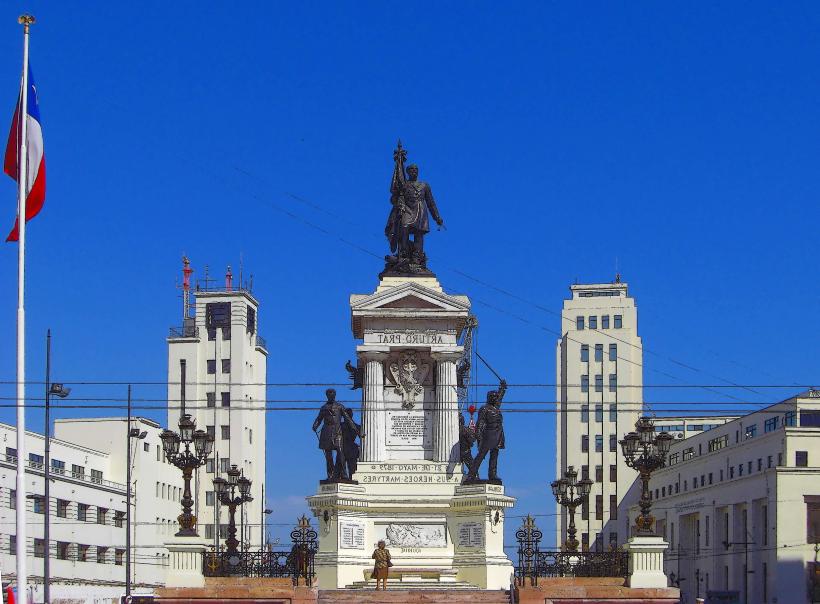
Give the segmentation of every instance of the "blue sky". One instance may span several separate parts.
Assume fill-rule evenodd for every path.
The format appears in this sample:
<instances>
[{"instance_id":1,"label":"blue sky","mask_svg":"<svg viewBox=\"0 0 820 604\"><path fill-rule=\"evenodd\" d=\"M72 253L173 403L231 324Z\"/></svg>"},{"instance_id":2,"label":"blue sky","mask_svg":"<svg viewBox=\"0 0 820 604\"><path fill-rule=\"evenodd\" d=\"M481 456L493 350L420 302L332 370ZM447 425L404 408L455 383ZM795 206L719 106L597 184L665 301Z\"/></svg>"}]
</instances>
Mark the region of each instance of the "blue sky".
<instances>
[{"instance_id":1,"label":"blue sky","mask_svg":"<svg viewBox=\"0 0 820 604\"><path fill-rule=\"evenodd\" d=\"M394 143L399 136L431 186L449 230L428 237L431 265L448 291L470 295L480 322L478 351L513 384L552 384L559 309L571 283L613 279L617 265L639 305L648 402L703 402L702 410L776 401L815 381L818 301L816 238L820 121L818 73L820 6L810 3L515 3L243 3L148 3L9 2L0 11L0 102L10 122L18 85L22 37L15 17L24 10L36 14L31 54L39 89L48 167L47 205L28 230L29 377L42 380L45 330L54 329L54 377L73 383L75 398L124 399L125 385L82 385L77 382L157 382L135 386L135 396L163 404L167 327L181 323L176 283L182 254L189 255L200 278L206 264L215 275L242 259L262 306L259 325L270 346L268 382L345 382L344 361L354 355L347 296L374 290L386 245L383 236ZM268 419L268 488L274 523L291 523L303 509L302 496L314 492L324 464L309 431L310 413L270 413ZM510 413L500 469L510 493L520 498L514 513L552 514L548 484L553 478L553 416ZM0 381L14 381L16 245L1 245L0 265ZM7 178L0 183L0 224L12 225L15 208L15 184ZM552 401L553 387L512 388L507 399ZM270 388L268 398L319 398L324 388ZM733 383L786 388L720 389L719 393L695 386ZM100 410L62 410L58 415L101 414ZM28 425L41 426L41 416L33 409ZM13 396L13 386L3 384L1 397Z\"/></svg>"}]
</instances>

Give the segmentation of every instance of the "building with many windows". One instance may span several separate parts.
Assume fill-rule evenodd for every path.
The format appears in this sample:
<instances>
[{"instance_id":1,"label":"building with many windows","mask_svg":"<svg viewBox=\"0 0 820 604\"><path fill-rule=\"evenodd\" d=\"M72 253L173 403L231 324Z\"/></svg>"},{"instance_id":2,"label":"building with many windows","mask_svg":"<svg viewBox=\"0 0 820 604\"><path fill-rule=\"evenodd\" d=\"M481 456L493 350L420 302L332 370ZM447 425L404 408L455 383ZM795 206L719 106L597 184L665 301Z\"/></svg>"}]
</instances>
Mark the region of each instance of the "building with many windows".
<instances>
[{"instance_id":1,"label":"building with many windows","mask_svg":"<svg viewBox=\"0 0 820 604\"><path fill-rule=\"evenodd\" d=\"M820 543L820 391L810 391L672 444L666 467L653 473L650 483L657 532L670 544L665 558L666 574L674 573L682 591L682 603L691 603L711 590L737 591L741 602L752 604L815 602L820 595L816 545ZM633 517L639 512L634 506L630 511Z\"/></svg>"}]
</instances>

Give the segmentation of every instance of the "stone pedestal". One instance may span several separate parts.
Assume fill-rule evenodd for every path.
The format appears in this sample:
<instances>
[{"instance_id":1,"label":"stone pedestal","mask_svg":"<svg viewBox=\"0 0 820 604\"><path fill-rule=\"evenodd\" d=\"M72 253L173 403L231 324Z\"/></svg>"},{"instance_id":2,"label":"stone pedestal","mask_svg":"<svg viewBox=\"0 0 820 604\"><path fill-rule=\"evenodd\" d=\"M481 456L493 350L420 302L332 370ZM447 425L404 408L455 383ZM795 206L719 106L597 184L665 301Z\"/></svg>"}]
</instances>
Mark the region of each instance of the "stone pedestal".
<instances>
[{"instance_id":1,"label":"stone pedestal","mask_svg":"<svg viewBox=\"0 0 820 604\"><path fill-rule=\"evenodd\" d=\"M315 564L321 590L366 585L373 567L372 554L379 540L385 540L393 558L392 577L406 587L507 589L513 568L503 549L504 512L514 504L514 499L505 495L503 485L483 484L462 485L459 442L457 366L463 352L459 339L469 316L470 303L466 296L448 295L434 277L385 277L373 294L351 296L353 336L362 341L357 347L358 366L363 372L361 424L363 428L361 455L355 479L359 484L324 484L307 500L317 520L320 544Z\"/></svg>"},{"instance_id":2,"label":"stone pedestal","mask_svg":"<svg viewBox=\"0 0 820 604\"><path fill-rule=\"evenodd\" d=\"M669 585L664 571L664 552L669 546L660 536L637 536L631 538L624 546L629 555L629 571L628 586L634 588L665 588Z\"/></svg>"},{"instance_id":3,"label":"stone pedestal","mask_svg":"<svg viewBox=\"0 0 820 604\"><path fill-rule=\"evenodd\" d=\"M198 588L204 586L203 561L203 555L207 548L209 542L199 537L178 537L172 541L166 542L165 546L169 553L169 564L166 583L166 587L183 587Z\"/></svg>"}]
</instances>

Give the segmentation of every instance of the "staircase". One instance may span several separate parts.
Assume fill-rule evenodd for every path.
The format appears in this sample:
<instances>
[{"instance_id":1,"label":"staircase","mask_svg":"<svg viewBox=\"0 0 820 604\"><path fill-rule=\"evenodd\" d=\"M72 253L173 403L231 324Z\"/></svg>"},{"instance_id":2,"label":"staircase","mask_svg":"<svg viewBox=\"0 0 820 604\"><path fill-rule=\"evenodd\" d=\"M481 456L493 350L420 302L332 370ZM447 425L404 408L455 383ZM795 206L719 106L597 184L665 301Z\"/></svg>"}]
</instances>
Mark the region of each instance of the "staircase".
<instances>
[{"instance_id":1,"label":"staircase","mask_svg":"<svg viewBox=\"0 0 820 604\"><path fill-rule=\"evenodd\" d=\"M387 591L349 589L337 590L319 590L318 604L471 604L510 604L509 592L501 590L490 591L471 588L454 589L425 589L417 588L413 589L399 588L392 590L389 582Z\"/></svg>"}]
</instances>

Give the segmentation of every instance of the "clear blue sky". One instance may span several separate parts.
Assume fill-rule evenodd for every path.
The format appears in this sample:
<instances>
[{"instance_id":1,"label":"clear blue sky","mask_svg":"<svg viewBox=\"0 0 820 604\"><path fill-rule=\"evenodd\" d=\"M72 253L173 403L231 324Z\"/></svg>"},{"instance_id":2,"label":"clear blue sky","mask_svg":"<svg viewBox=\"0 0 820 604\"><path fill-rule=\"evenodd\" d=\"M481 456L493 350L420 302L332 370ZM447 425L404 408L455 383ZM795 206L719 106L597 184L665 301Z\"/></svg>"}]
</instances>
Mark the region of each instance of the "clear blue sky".
<instances>
[{"instance_id":1,"label":"clear blue sky","mask_svg":"<svg viewBox=\"0 0 820 604\"><path fill-rule=\"evenodd\" d=\"M481 324L478 350L512 383L553 384L557 315L570 283L613 279L616 263L639 304L648 401L761 404L780 399L817 379L818 289L816 252L820 153L820 5L813 3L515 3L300 3L85 3L9 2L0 13L0 127L11 120L20 69L20 11L35 13L31 57L39 88L48 167L46 208L29 226L28 289L29 376L42 380L45 330L54 330L54 377L74 384L75 398L123 399L126 386L82 386L77 381L164 382L167 327L181 323L176 282L183 252L190 256L200 278L205 264L218 274L242 257L262 305L259 324L270 345L268 382L344 382L344 361L354 355L347 296L374 290L381 262L339 240L345 238L380 256L387 250L383 235L394 142L400 136L437 198L449 230L428 239L431 265L448 291L470 295ZM268 417L268 489L275 522L292 523L324 465L309 429L310 413L271 413ZM510 413L500 470L510 493L520 498L515 513L550 514L548 482L553 479L553 416ZM0 380L14 381L16 245L0 244ZM10 229L15 212L15 184L0 181L0 230ZM795 385L779 390L664 388L658 386L720 384ZM554 400L554 388L512 388L508 400ZM270 388L268 398L318 398L323 389ZM134 395L162 403L165 387L140 385ZM462 273L513 293L516 299L466 277ZM42 416L32 410L28 424L39 428Z\"/></svg>"}]
</instances>

